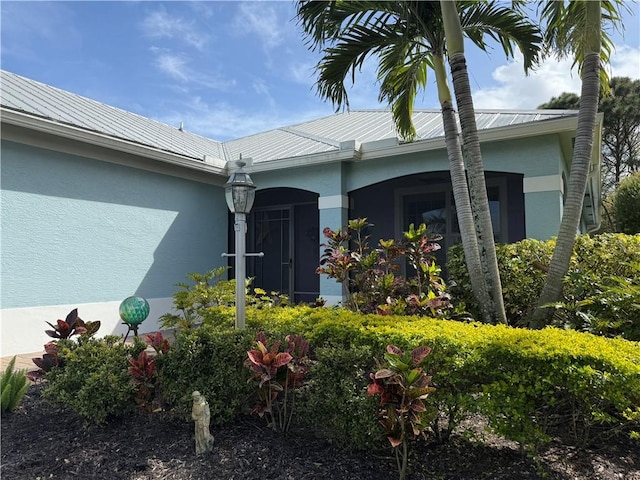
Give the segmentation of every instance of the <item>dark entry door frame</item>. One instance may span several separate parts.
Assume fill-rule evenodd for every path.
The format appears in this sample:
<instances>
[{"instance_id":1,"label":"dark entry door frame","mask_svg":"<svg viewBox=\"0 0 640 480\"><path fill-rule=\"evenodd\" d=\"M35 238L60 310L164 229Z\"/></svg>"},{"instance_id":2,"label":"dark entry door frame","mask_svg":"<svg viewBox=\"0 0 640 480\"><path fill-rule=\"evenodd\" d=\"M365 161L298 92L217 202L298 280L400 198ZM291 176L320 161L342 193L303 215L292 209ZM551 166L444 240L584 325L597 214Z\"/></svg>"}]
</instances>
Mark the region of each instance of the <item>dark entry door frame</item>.
<instances>
[{"instance_id":1,"label":"dark entry door frame","mask_svg":"<svg viewBox=\"0 0 640 480\"><path fill-rule=\"evenodd\" d=\"M302 202L293 204L279 204L254 207L248 219L248 250L264 252L264 258L247 258L247 276L255 278L252 286L262 288L268 292L275 291L285 294L295 303L314 301L319 295L319 280L315 272L319 258L317 202Z\"/></svg>"},{"instance_id":2,"label":"dark entry door frame","mask_svg":"<svg viewBox=\"0 0 640 480\"><path fill-rule=\"evenodd\" d=\"M254 278L254 287L262 288L268 291L276 291L291 297L291 289L293 277L293 254L292 247L294 240L291 226L293 219L292 206L270 206L268 207L256 208L252 211L249 219L248 238L249 244L253 250L263 252L265 257L250 260L247 272L249 276Z\"/></svg>"}]
</instances>

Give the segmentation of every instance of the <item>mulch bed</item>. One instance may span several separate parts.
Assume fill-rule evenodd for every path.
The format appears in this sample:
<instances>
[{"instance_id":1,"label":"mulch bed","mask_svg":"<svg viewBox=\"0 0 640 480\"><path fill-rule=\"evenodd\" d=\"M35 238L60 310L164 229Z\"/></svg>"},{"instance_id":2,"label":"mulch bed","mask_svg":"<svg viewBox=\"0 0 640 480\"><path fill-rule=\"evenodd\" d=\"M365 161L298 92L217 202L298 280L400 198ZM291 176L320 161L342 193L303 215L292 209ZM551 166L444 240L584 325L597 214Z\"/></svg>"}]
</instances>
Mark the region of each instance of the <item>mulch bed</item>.
<instances>
[{"instance_id":1,"label":"mulch bed","mask_svg":"<svg viewBox=\"0 0 640 480\"><path fill-rule=\"evenodd\" d=\"M1 457L0 476L2 480L25 479L167 480L208 479L243 480L261 479L298 480L342 479L349 480L384 480L398 478L394 458L390 449L378 453L341 451L309 431L297 431L281 434L270 431L259 418L246 417L230 425L211 428L215 443L212 453L195 456L193 424L177 419L168 412L131 415L102 427L84 427L82 419L70 411L51 406L40 397L40 387L32 386L17 412L1 417ZM469 441L462 435L455 435L448 444L439 445L422 442L412 447L409 480L444 479L557 479L640 480L640 444L626 439L610 442L600 450L583 450L551 443L534 459L520 454L516 445L487 434ZM465 426L482 432L480 419L471 419Z\"/></svg>"}]
</instances>

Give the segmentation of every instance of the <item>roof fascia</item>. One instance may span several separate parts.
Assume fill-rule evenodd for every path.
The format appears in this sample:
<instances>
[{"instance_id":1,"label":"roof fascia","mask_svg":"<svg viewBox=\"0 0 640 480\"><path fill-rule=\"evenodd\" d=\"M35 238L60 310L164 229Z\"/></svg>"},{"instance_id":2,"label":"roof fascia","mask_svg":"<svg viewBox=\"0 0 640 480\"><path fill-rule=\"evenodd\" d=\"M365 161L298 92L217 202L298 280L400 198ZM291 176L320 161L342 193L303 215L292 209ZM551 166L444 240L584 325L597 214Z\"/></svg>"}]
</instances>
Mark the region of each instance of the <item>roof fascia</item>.
<instances>
[{"instance_id":1,"label":"roof fascia","mask_svg":"<svg viewBox=\"0 0 640 480\"><path fill-rule=\"evenodd\" d=\"M90 131L7 109L3 107L0 108L2 123L67 139L72 141L79 142L157 161L179 167L227 177L224 166L216 165L197 159L138 144L125 140Z\"/></svg>"},{"instance_id":2,"label":"roof fascia","mask_svg":"<svg viewBox=\"0 0 640 480\"><path fill-rule=\"evenodd\" d=\"M324 152L294 157L257 162L246 166L245 169L250 172L259 172L283 169L305 167L334 163L358 161L362 155L361 150L361 145L357 142L342 142L343 144L348 143L353 145L346 149L341 143L341 149L328 152Z\"/></svg>"},{"instance_id":3,"label":"roof fascia","mask_svg":"<svg viewBox=\"0 0 640 480\"><path fill-rule=\"evenodd\" d=\"M563 131L575 130L577 126L577 116L572 116L556 119L538 121L514 125L503 126L478 131L480 142L493 142L550 134L556 134ZM396 145L387 144L375 145L379 142L363 143L361 159L362 161L380 158L446 148L445 137L439 137L431 139L422 140Z\"/></svg>"}]
</instances>

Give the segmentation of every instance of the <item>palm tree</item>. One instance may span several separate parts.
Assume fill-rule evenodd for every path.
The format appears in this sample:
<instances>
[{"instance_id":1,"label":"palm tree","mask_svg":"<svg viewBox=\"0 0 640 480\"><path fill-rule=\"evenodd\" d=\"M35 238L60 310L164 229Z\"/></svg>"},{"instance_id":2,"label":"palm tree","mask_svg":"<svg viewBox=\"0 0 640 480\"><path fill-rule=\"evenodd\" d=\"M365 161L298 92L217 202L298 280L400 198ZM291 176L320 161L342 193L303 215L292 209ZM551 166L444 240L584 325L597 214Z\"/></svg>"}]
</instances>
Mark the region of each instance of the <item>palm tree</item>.
<instances>
[{"instance_id":1,"label":"palm tree","mask_svg":"<svg viewBox=\"0 0 640 480\"><path fill-rule=\"evenodd\" d=\"M397 130L405 140L413 140L416 134L412 119L414 101L417 91L425 88L428 67L434 70L441 107L454 196L465 256L475 296L483 309L483 320L491 322L506 322L504 308L492 304L479 252L487 250L479 246L451 95L444 64L446 53L444 30L440 6L437 2L406 1L326 1L322 2L298 1L298 16L302 27L313 49L324 49L324 56L317 66L319 74L317 85L320 96L333 102L338 110L349 105L345 82L349 75L354 82L356 72L370 56L378 56L378 78L381 82L379 100L390 104ZM513 55L513 42L521 47L528 65L535 59L541 38L537 34L537 28L525 22L523 16L510 9L499 7L494 3L459 2L464 13L462 29L475 44L486 51L485 35L489 35L498 41L507 56ZM485 192L486 211L488 206Z\"/></svg>"},{"instance_id":2,"label":"palm tree","mask_svg":"<svg viewBox=\"0 0 640 480\"><path fill-rule=\"evenodd\" d=\"M613 46L611 41L603 31L603 20L615 24L621 20L615 4L621 5L622 1L573 0L567 3L561 1L545 2L541 11L541 18L546 24L545 36L547 43L561 57L572 53L579 68L582 84L577 128L569 179L561 223L553 255L549 265L546 281L530 322L531 328L541 328L545 326L554 311L544 306L560 300L562 294L563 278L567 273L580 221L588 177L600 91L600 87L608 88L607 72L601 68L601 60L607 63Z\"/></svg>"}]
</instances>

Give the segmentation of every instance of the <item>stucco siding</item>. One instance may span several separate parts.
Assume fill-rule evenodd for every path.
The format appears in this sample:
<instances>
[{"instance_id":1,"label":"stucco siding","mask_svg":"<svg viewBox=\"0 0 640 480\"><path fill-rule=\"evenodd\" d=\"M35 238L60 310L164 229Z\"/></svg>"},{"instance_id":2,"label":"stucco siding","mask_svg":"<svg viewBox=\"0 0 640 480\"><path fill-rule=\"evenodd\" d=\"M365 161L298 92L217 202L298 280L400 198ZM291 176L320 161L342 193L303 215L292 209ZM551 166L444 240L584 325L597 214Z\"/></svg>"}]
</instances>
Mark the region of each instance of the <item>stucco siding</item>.
<instances>
[{"instance_id":1,"label":"stucco siding","mask_svg":"<svg viewBox=\"0 0 640 480\"><path fill-rule=\"evenodd\" d=\"M534 177L560 174L560 161L562 154L560 139L557 135L547 135L540 137L526 138L507 141L494 142L482 144L483 161L485 170L492 170L523 174L526 177Z\"/></svg>"},{"instance_id":2,"label":"stucco siding","mask_svg":"<svg viewBox=\"0 0 640 480\"><path fill-rule=\"evenodd\" d=\"M353 163L347 166L347 180L346 187L349 192L368 186L391 179L403 176L426 172L449 170L448 158L445 150L428 150L430 151L419 152L401 156L393 156L384 158Z\"/></svg>"},{"instance_id":3,"label":"stucco siding","mask_svg":"<svg viewBox=\"0 0 640 480\"><path fill-rule=\"evenodd\" d=\"M2 145L2 272L3 280L1 301L3 309L49 305L115 301L133 294L156 298L169 297L187 272L205 270L221 264L220 254L226 250L226 235L227 211L222 188L5 141Z\"/></svg>"},{"instance_id":4,"label":"stucco siding","mask_svg":"<svg viewBox=\"0 0 640 480\"><path fill-rule=\"evenodd\" d=\"M562 212L562 199L559 191L543 192L525 193L525 200L526 237L541 240L547 240L557 235L559 229Z\"/></svg>"},{"instance_id":5,"label":"stucco siding","mask_svg":"<svg viewBox=\"0 0 640 480\"><path fill-rule=\"evenodd\" d=\"M258 190L273 188L291 188L300 189L316 193L322 197L343 194L344 175L343 173L344 165L340 163L335 163L319 166L315 166L304 168L293 168L251 173L251 177L257 187Z\"/></svg>"}]
</instances>

